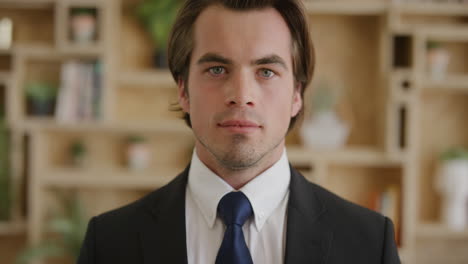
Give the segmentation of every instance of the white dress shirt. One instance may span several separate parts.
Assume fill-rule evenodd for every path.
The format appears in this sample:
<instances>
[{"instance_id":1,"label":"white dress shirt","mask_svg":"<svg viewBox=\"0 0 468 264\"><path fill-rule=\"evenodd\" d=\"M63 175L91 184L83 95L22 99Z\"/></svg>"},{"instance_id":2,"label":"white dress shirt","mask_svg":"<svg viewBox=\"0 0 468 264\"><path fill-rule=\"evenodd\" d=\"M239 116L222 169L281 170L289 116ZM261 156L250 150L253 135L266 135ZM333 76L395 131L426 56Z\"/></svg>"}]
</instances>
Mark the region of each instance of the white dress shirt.
<instances>
[{"instance_id":1,"label":"white dress shirt","mask_svg":"<svg viewBox=\"0 0 468 264\"><path fill-rule=\"evenodd\" d=\"M245 240L255 264L267 264L284 263L286 228L286 212L289 195L290 169L285 149L280 159L271 167L256 177L240 189L248 197L253 209L253 216L244 223L243 230ZM217 207L220 200L225 194L235 190L227 183L213 172L200 161L194 150L189 173L188 184L186 190L186 227L188 264L206 264L215 263L216 257L224 236L225 226L221 219L217 217Z\"/></svg>"}]
</instances>

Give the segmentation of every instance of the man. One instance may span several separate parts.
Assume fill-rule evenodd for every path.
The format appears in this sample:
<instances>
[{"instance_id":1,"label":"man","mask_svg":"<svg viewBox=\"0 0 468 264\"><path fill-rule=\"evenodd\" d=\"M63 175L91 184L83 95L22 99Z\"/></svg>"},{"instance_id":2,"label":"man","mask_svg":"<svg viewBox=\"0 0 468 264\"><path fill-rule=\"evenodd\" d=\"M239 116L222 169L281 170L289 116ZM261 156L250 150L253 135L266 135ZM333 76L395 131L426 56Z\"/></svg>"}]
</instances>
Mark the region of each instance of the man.
<instances>
[{"instance_id":1,"label":"man","mask_svg":"<svg viewBox=\"0 0 468 264\"><path fill-rule=\"evenodd\" d=\"M306 19L299 0L187 0L179 13L169 43L169 65L179 88L179 103L197 139L191 164L172 182L138 201L129 205L93 218L90 222L78 263L153 263L315 263L337 264L342 263L379 263L392 264L400 262L395 244L392 223L388 218L348 202L309 182L288 164L285 146L285 136L303 109L303 93L311 79L314 63Z\"/></svg>"}]
</instances>

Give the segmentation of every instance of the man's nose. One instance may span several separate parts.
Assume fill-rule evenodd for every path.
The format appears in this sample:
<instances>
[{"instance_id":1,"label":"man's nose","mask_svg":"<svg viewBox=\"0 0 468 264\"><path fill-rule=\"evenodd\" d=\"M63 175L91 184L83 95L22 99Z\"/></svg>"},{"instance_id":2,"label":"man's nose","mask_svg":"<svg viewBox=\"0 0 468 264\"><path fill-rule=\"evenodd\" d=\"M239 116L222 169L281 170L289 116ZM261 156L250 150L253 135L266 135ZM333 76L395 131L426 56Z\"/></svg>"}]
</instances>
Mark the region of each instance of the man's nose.
<instances>
[{"instance_id":1,"label":"man's nose","mask_svg":"<svg viewBox=\"0 0 468 264\"><path fill-rule=\"evenodd\" d=\"M241 72L232 75L229 81L226 86L226 98L225 102L227 106L255 106L254 97L254 92L256 84L254 78L249 75L248 73L239 71Z\"/></svg>"}]
</instances>

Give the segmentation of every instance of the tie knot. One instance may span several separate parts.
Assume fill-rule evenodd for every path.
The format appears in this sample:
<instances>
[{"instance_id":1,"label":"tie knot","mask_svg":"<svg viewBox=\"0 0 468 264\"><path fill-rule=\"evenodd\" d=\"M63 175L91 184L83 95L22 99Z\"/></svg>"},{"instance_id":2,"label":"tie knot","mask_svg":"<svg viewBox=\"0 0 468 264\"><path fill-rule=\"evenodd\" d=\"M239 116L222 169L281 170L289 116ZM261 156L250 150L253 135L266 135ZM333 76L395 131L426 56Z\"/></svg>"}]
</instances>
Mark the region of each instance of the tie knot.
<instances>
[{"instance_id":1,"label":"tie knot","mask_svg":"<svg viewBox=\"0 0 468 264\"><path fill-rule=\"evenodd\" d=\"M251 205L247 197L241 192L231 192L223 196L218 205L218 213L221 218L227 226L235 224L242 226L245 222L253 213Z\"/></svg>"}]
</instances>

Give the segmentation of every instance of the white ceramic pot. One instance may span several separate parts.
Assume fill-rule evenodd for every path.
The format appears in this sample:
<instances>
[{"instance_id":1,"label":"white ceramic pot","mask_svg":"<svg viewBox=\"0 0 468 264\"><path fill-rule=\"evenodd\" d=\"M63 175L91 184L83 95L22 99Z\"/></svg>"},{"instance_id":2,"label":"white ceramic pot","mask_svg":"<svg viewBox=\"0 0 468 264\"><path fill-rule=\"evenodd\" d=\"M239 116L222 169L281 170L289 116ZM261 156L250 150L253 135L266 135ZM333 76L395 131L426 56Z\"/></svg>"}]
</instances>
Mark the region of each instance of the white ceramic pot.
<instances>
[{"instance_id":1,"label":"white ceramic pot","mask_svg":"<svg viewBox=\"0 0 468 264\"><path fill-rule=\"evenodd\" d=\"M96 19L94 15L88 14L78 14L72 16L71 21L72 37L74 42L79 43L88 43L94 41L96 32Z\"/></svg>"},{"instance_id":2,"label":"white ceramic pot","mask_svg":"<svg viewBox=\"0 0 468 264\"><path fill-rule=\"evenodd\" d=\"M441 81L445 79L446 77L447 69L450 59L450 55L448 51L446 49L442 48L433 48L428 51L427 55L428 67L428 71L430 75L430 78L435 81Z\"/></svg>"},{"instance_id":3,"label":"white ceramic pot","mask_svg":"<svg viewBox=\"0 0 468 264\"><path fill-rule=\"evenodd\" d=\"M440 193L442 200L441 207L442 220L451 230L460 231L466 228L468 210L466 202L468 201L468 160L457 159L459 160L452 160L441 162L435 181L435 189Z\"/></svg>"},{"instance_id":4,"label":"white ceramic pot","mask_svg":"<svg viewBox=\"0 0 468 264\"><path fill-rule=\"evenodd\" d=\"M331 150L340 148L345 145L349 132L349 126L338 117L334 111L320 111L313 115L311 119L304 121L300 130L300 134L303 142L306 147L316 150Z\"/></svg>"},{"instance_id":5,"label":"white ceramic pot","mask_svg":"<svg viewBox=\"0 0 468 264\"><path fill-rule=\"evenodd\" d=\"M138 171L147 169L149 166L150 157L151 155L149 147L146 143L132 143L128 145L127 154L127 161L129 169Z\"/></svg>"}]
</instances>

